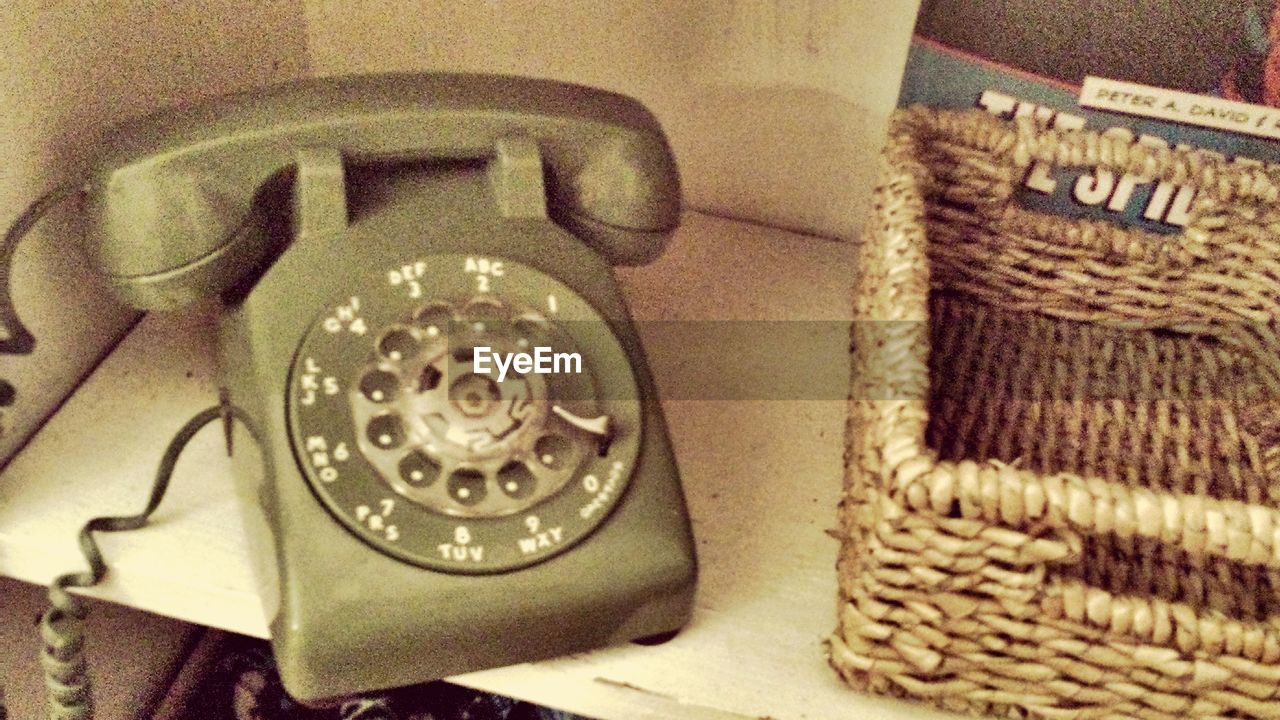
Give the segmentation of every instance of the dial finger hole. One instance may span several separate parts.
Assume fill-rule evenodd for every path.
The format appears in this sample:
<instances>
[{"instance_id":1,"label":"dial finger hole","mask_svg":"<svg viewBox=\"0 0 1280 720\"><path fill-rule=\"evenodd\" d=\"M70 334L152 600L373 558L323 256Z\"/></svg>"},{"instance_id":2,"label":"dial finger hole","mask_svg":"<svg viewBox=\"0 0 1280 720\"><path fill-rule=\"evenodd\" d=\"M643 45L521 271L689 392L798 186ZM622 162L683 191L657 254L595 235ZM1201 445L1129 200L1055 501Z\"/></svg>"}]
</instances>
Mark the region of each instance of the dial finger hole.
<instances>
[{"instance_id":1,"label":"dial finger hole","mask_svg":"<svg viewBox=\"0 0 1280 720\"><path fill-rule=\"evenodd\" d=\"M465 306L463 313L470 330L477 333L500 331L500 325L506 322L509 315L504 306L490 299L479 298L471 301Z\"/></svg>"},{"instance_id":2,"label":"dial finger hole","mask_svg":"<svg viewBox=\"0 0 1280 720\"><path fill-rule=\"evenodd\" d=\"M403 481L414 487L429 487L439 478L441 468L423 452L419 450L413 450L402 458L398 465L398 474Z\"/></svg>"},{"instance_id":3,"label":"dial finger hole","mask_svg":"<svg viewBox=\"0 0 1280 720\"><path fill-rule=\"evenodd\" d=\"M550 338L549 329L544 320L523 316L514 321L513 327L516 337L516 345L523 350L533 347L550 345L549 338Z\"/></svg>"},{"instance_id":4,"label":"dial finger hole","mask_svg":"<svg viewBox=\"0 0 1280 720\"><path fill-rule=\"evenodd\" d=\"M460 469L453 472L449 479L447 488L449 496L456 502L464 506L473 506L483 501L486 495L485 480L483 474L478 471L470 469Z\"/></svg>"},{"instance_id":5,"label":"dial finger hole","mask_svg":"<svg viewBox=\"0 0 1280 720\"><path fill-rule=\"evenodd\" d=\"M379 352L385 357L394 361L398 361L412 357L417 352L419 345L417 338L406 328L394 328L384 334L378 343Z\"/></svg>"},{"instance_id":6,"label":"dial finger hole","mask_svg":"<svg viewBox=\"0 0 1280 720\"><path fill-rule=\"evenodd\" d=\"M401 419L396 414L384 414L373 417L366 426L366 438L376 447L383 449L390 449L401 446L405 440L405 431Z\"/></svg>"},{"instance_id":7,"label":"dial finger hole","mask_svg":"<svg viewBox=\"0 0 1280 720\"><path fill-rule=\"evenodd\" d=\"M435 337L449 333L451 323L455 320L452 308L446 303L432 303L422 308L414 317L416 323L422 326L429 337Z\"/></svg>"},{"instance_id":8,"label":"dial finger hole","mask_svg":"<svg viewBox=\"0 0 1280 720\"><path fill-rule=\"evenodd\" d=\"M369 400L376 403L384 403L392 399L398 391L400 386L399 379L394 373L382 370L372 370L364 375L360 380L359 387L361 394Z\"/></svg>"},{"instance_id":9,"label":"dial finger hole","mask_svg":"<svg viewBox=\"0 0 1280 720\"><path fill-rule=\"evenodd\" d=\"M498 486L507 496L517 500L529 497L533 492L536 486L536 479L530 470L522 463L512 462L507 464L500 469L497 478Z\"/></svg>"},{"instance_id":10,"label":"dial finger hole","mask_svg":"<svg viewBox=\"0 0 1280 720\"><path fill-rule=\"evenodd\" d=\"M535 444L534 449L538 461L545 467L552 469L559 469L569 462L572 451L572 444L565 436L551 434L542 436Z\"/></svg>"},{"instance_id":11,"label":"dial finger hole","mask_svg":"<svg viewBox=\"0 0 1280 720\"><path fill-rule=\"evenodd\" d=\"M417 392L421 393L428 392L437 388L443 376L440 370L433 365L428 365L424 367L419 375L417 386Z\"/></svg>"}]
</instances>

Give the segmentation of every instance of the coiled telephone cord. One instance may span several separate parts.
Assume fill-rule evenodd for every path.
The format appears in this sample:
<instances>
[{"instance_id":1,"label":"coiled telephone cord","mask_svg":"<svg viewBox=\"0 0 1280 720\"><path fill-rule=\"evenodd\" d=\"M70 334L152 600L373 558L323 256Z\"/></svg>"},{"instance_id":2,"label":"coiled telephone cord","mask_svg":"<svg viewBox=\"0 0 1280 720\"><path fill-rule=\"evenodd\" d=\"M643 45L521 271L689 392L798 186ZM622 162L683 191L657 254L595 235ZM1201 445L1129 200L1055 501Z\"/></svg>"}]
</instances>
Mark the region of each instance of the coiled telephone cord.
<instances>
[{"instance_id":1,"label":"coiled telephone cord","mask_svg":"<svg viewBox=\"0 0 1280 720\"><path fill-rule=\"evenodd\" d=\"M79 546L90 568L87 572L68 573L60 576L50 585L48 596L51 607L40 618L40 632L43 642L41 661L45 674L51 720L87 720L93 716L92 688L84 655L84 622L88 609L82 600L69 593L68 588L88 588L105 578L107 567L93 533L133 530L143 526L162 501L180 454L195 434L206 425L221 418L228 423L235 413L225 402L194 415L172 438L162 457L146 507L141 513L132 516L100 517L89 520L79 532Z\"/></svg>"},{"instance_id":2,"label":"coiled telephone cord","mask_svg":"<svg viewBox=\"0 0 1280 720\"><path fill-rule=\"evenodd\" d=\"M126 531L142 528L163 500L181 453L197 433L207 425L219 419L223 421L228 454L231 450L230 429L232 420L244 418L223 394L219 403L196 414L173 436L165 450L157 470L145 509L136 515L92 518L78 532L80 549L89 566L89 571L62 574L50 584L48 595L50 606L39 620L42 642L41 663L45 674L50 720L90 720L93 716L93 692L84 652L85 639L84 626L87 610L85 602L69 592L69 588L86 588L98 584L105 576L108 569L93 533ZM394 720L394 714L382 699L365 698L347 702L339 712L343 720ZM0 720L5 719L5 709L0 702Z\"/></svg>"},{"instance_id":3,"label":"coiled telephone cord","mask_svg":"<svg viewBox=\"0 0 1280 720\"><path fill-rule=\"evenodd\" d=\"M18 243L29 233L32 228L54 208L66 200L81 197L88 191L84 181L66 182L47 192L25 208L9 227L0 241L0 328L4 329L6 336L0 338L0 354L29 354L34 348L35 338L20 320L13 302L11 292L11 270ZM0 377L0 408L14 403L16 391L8 381Z\"/></svg>"}]
</instances>

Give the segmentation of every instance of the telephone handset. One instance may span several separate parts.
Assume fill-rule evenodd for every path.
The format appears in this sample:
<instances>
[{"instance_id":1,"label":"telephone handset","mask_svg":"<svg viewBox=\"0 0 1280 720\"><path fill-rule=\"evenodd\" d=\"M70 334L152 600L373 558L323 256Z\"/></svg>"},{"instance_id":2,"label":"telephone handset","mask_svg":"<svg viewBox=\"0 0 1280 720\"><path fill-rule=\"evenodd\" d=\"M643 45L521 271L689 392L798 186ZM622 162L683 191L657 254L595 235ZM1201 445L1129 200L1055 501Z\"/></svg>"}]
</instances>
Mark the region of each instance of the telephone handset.
<instances>
[{"instance_id":1,"label":"telephone handset","mask_svg":"<svg viewBox=\"0 0 1280 720\"><path fill-rule=\"evenodd\" d=\"M696 562L678 474L644 354L609 266L655 258L679 220L679 185L672 156L657 122L640 104L619 95L548 81L477 75L393 75L314 80L176 109L118 127L109 134L89 189L90 251L123 299L141 308L167 308L209 296L221 298L220 369L225 392L248 428L235 431L261 448L261 460L236 452L237 473L264 562L259 567L278 666L288 691L309 703L671 632L690 614Z\"/></svg>"}]
</instances>

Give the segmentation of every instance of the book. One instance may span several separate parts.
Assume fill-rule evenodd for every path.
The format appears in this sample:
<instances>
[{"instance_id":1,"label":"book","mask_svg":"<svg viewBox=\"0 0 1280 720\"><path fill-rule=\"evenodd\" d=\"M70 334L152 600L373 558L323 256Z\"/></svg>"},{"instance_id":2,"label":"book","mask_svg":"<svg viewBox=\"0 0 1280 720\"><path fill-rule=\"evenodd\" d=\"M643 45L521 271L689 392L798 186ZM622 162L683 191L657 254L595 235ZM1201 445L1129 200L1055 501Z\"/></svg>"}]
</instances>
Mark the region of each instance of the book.
<instances>
[{"instance_id":1,"label":"book","mask_svg":"<svg viewBox=\"0 0 1280 720\"><path fill-rule=\"evenodd\" d=\"M918 104L954 109L978 108L1003 118L1030 116L1049 129L1091 129L1156 147L1190 146L1218 153L1235 162L1280 162L1280 15L1274 0L1173 0L1156 4L1129 0L996 0L979 4L960 0L923 0L917 21L899 98L899 106ZM1186 226L1196 187L1080 169L1059 169L1036 163L1025 176L1017 199L1026 208L1076 217L1102 219L1156 233L1177 233Z\"/></svg>"}]
</instances>

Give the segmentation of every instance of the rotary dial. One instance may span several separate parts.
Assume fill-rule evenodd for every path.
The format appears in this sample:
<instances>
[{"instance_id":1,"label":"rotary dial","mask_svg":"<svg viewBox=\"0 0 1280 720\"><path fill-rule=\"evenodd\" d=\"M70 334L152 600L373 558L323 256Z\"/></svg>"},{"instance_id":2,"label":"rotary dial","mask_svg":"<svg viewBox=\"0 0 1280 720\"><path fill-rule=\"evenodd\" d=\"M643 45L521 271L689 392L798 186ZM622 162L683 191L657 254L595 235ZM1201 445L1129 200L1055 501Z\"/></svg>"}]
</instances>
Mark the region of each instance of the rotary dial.
<instances>
[{"instance_id":1,"label":"rotary dial","mask_svg":"<svg viewBox=\"0 0 1280 720\"><path fill-rule=\"evenodd\" d=\"M287 409L292 442L300 470L321 503L350 531L377 549L404 561L447 572L502 572L533 564L568 549L597 529L624 496L639 451L643 418L628 357L607 323L580 295L550 276L525 265L498 258L447 254L414 258L378 274L323 309L300 343L291 373Z\"/></svg>"}]
</instances>

